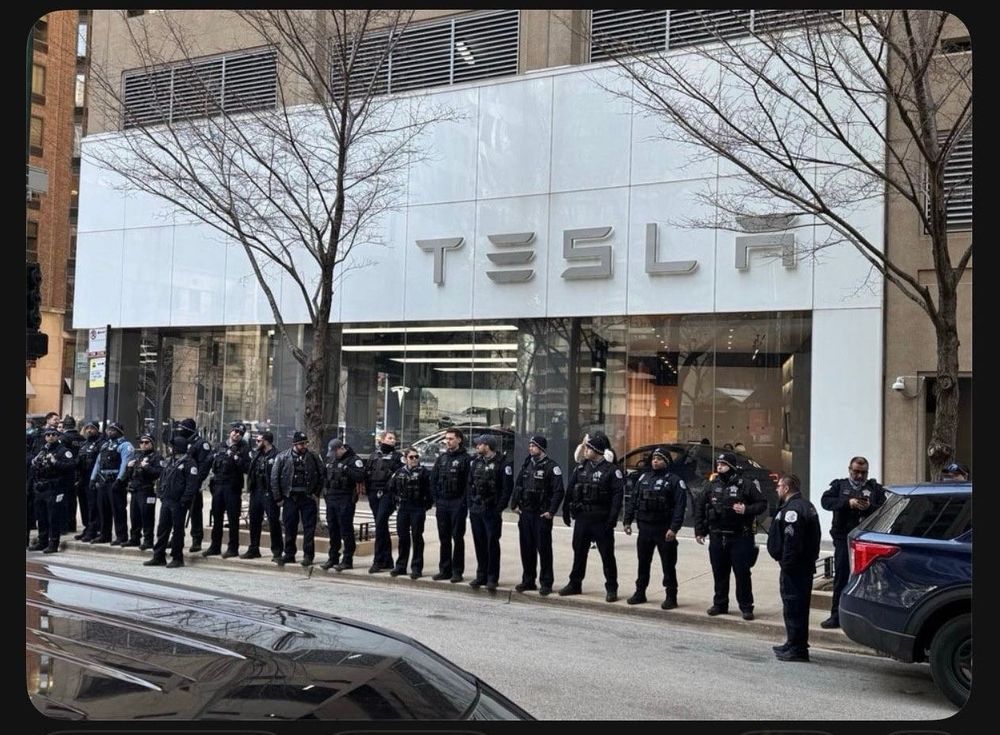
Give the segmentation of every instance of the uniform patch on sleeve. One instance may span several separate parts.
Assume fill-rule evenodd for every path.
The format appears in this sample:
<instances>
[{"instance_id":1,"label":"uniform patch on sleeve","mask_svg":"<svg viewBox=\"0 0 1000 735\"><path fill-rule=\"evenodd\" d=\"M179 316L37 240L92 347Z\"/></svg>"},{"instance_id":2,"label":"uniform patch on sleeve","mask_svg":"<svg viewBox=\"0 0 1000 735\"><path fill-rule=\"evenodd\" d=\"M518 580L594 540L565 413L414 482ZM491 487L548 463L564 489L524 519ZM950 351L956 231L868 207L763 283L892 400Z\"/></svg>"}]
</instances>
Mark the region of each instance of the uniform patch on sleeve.
<instances>
[{"instance_id":1,"label":"uniform patch on sleeve","mask_svg":"<svg viewBox=\"0 0 1000 735\"><path fill-rule=\"evenodd\" d=\"M505 474L509 476L512 475L512 467L508 464L505 468Z\"/></svg>"},{"instance_id":2,"label":"uniform patch on sleeve","mask_svg":"<svg viewBox=\"0 0 1000 735\"><path fill-rule=\"evenodd\" d=\"M557 476L561 476L562 474L561 468L557 465L553 468L553 474Z\"/></svg>"},{"instance_id":3,"label":"uniform patch on sleeve","mask_svg":"<svg viewBox=\"0 0 1000 735\"><path fill-rule=\"evenodd\" d=\"M168 463L167 462L165 459L161 459L160 462L160 466L162 467L166 467Z\"/></svg>"},{"instance_id":4,"label":"uniform patch on sleeve","mask_svg":"<svg viewBox=\"0 0 1000 735\"><path fill-rule=\"evenodd\" d=\"M65 453L65 457L67 458L71 458L73 457L72 452L67 450Z\"/></svg>"},{"instance_id":5,"label":"uniform patch on sleeve","mask_svg":"<svg viewBox=\"0 0 1000 735\"><path fill-rule=\"evenodd\" d=\"M615 474L616 478L621 479L623 479L623 475L620 469L615 469Z\"/></svg>"},{"instance_id":6,"label":"uniform patch on sleeve","mask_svg":"<svg viewBox=\"0 0 1000 735\"><path fill-rule=\"evenodd\" d=\"M210 444L207 442L206 441L203 445L203 449L207 451L209 451L211 448Z\"/></svg>"},{"instance_id":7,"label":"uniform patch on sleeve","mask_svg":"<svg viewBox=\"0 0 1000 735\"><path fill-rule=\"evenodd\" d=\"M196 466L192 466L190 470L190 474L194 475L198 475L198 470Z\"/></svg>"},{"instance_id":8,"label":"uniform patch on sleeve","mask_svg":"<svg viewBox=\"0 0 1000 735\"><path fill-rule=\"evenodd\" d=\"M755 479L752 481L755 487L758 491L761 491L761 487L759 481Z\"/></svg>"},{"instance_id":9,"label":"uniform patch on sleeve","mask_svg":"<svg viewBox=\"0 0 1000 735\"><path fill-rule=\"evenodd\" d=\"M58 494L55 499L55 502L62 502L64 495L62 494Z\"/></svg>"},{"instance_id":10,"label":"uniform patch on sleeve","mask_svg":"<svg viewBox=\"0 0 1000 735\"><path fill-rule=\"evenodd\" d=\"M790 510L786 512L784 519L786 523L795 523L798 517L796 511Z\"/></svg>"},{"instance_id":11,"label":"uniform patch on sleeve","mask_svg":"<svg viewBox=\"0 0 1000 735\"><path fill-rule=\"evenodd\" d=\"M361 459L359 457L355 462L355 466L358 468L362 468L363 467L363 463Z\"/></svg>"},{"instance_id":12,"label":"uniform patch on sleeve","mask_svg":"<svg viewBox=\"0 0 1000 735\"><path fill-rule=\"evenodd\" d=\"M687 490L687 486L685 482L683 480L679 480L679 485L681 489Z\"/></svg>"}]
</instances>

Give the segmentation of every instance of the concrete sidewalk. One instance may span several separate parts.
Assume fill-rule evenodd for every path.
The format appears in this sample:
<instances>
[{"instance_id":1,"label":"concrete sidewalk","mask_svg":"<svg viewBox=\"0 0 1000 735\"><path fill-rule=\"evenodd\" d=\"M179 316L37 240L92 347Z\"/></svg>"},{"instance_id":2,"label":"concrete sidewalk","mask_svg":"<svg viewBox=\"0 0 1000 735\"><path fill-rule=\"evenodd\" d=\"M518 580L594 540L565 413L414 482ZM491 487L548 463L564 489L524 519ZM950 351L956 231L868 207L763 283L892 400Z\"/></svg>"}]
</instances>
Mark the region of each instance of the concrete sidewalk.
<instances>
[{"instance_id":1,"label":"concrete sidewalk","mask_svg":"<svg viewBox=\"0 0 1000 735\"><path fill-rule=\"evenodd\" d=\"M466 570L464 582L433 581L430 577L438 571L439 545L436 524L431 511L425 527L424 577L412 581L408 576L390 577L388 572L368 574L372 556L372 541L358 542L353 569L339 573L318 567L328 556L328 539L317 531L315 565L306 569L297 564L279 568L271 562L266 531L261 541L262 560L203 558L200 553L185 553L185 561L190 564L257 566L290 574L307 574L314 580L324 579L437 588L459 594L498 595L512 602L559 605L600 613L679 622L721 632L731 631L778 643L786 640L778 585L779 567L767 554L762 536L757 536L762 548L752 574L755 603L754 621L742 621L735 598L735 581L730 584L730 614L711 617L705 613L712 602L713 584L707 545L697 544L689 527L679 533L678 573L678 608L666 612L659 607L664 597L659 556L654 556L646 604L628 605L624 600L634 592L637 563L635 544L637 531L628 537L619 526L614 533L619 585L619 602L606 603L601 560L596 548L590 550L582 595L559 597L556 593L567 581L572 564L571 531L558 517L553 529L554 592L545 598L535 592L516 593L513 588L522 580L516 514L506 512L501 541L500 589L495 593L470 588L468 583L475 575L476 564L471 529L467 528L465 539ZM818 623L829 615L829 593L815 591L810 619L810 645L822 648L870 654L874 652L849 640L839 629L823 630ZM83 544L64 536L65 548L136 555L137 565L150 554L136 549ZM245 527L241 531L241 553L249 541ZM393 558L396 558L397 540L393 536ZM298 561L301 557L301 533L298 538ZM183 581L183 570L179 570L178 581ZM203 548L207 548L208 524Z\"/></svg>"}]
</instances>

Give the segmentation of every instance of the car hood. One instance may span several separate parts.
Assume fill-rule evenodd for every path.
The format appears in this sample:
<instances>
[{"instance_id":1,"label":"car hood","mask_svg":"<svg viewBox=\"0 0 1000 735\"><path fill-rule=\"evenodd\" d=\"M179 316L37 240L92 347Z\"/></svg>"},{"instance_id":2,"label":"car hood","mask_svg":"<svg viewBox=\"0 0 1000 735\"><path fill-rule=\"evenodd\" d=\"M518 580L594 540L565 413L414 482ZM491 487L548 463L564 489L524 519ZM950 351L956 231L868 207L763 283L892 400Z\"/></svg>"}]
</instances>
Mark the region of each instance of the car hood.
<instances>
[{"instance_id":1,"label":"car hood","mask_svg":"<svg viewBox=\"0 0 1000 735\"><path fill-rule=\"evenodd\" d=\"M478 680L416 641L376 627L296 608L54 563L26 562L26 665L28 693L41 713L58 718L151 720L166 719L460 719L476 704Z\"/></svg>"}]
</instances>

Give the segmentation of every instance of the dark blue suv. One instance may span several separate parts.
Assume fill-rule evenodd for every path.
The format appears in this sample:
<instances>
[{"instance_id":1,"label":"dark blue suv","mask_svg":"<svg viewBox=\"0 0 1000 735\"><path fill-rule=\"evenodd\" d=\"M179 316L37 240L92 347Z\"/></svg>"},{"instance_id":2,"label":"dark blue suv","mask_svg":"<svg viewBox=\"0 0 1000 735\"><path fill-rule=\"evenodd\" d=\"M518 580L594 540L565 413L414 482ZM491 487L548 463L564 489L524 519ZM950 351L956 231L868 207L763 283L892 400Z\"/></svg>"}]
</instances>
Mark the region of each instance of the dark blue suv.
<instances>
[{"instance_id":1,"label":"dark blue suv","mask_svg":"<svg viewBox=\"0 0 1000 735\"><path fill-rule=\"evenodd\" d=\"M878 511L861 523L849 536L851 575L840 601L840 622L845 633L854 640L904 662L929 662L932 675L940 690L955 704L962 707L970 694L972 674L971 598L972 594L972 483L930 483L911 486L887 488L887 501Z\"/></svg>"}]
</instances>

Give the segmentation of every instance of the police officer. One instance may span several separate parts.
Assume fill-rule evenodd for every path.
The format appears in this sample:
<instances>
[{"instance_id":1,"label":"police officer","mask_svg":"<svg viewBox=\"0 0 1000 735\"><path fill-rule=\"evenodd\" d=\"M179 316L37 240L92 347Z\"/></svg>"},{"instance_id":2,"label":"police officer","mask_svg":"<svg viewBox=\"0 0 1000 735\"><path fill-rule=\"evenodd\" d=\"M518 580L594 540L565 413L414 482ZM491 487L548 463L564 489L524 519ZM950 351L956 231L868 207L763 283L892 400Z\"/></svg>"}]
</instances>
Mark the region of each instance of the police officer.
<instances>
[{"instance_id":1,"label":"police officer","mask_svg":"<svg viewBox=\"0 0 1000 735\"><path fill-rule=\"evenodd\" d=\"M769 528L767 546L768 552L780 565L779 581L787 639L784 644L772 648L780 661L809 661L808 647L808 627L813 575L819 554L821 531L817 512L813 504L801 496L801 484L797 475L789 474L779 480L777 488L781 504Z\"/></svg>"},{"instance_id":2,"label":"police officer","mask_svg":"<svg viewBox=\"0 0 1000 735\"><path fill-rule=\"evenodd\" d=\"M64 527L65 532L77 534L77 500L79 497L79 503L81 514L81 522L84 526L87 520L86 485L80 482L76 472L67 474L66 479L66 523ZM80 449L85 442L84 437L77 431L75 417L67 415L61 420L62 434L60 440L61 444L73 453L74 459L78 457Z\"/></svg>"},{"instance_id":3,"label":"police officer","mask_svg":"<svg viewBox=\"0 0 1000 735\"><path fill-rule=\"evenodd\" d=\"M121 546L126 547L138 547L142 550L151 549L154 543L154 528L156 496L155 485L167 462L155 451L153 437L149 434L142 434L138 440L138 449L128 461L123 481L131 495L129 508L131 525L129 540Z\"/></svg>"},{"instance_id":4,"label":"police officer","mask_svg":"<svg viewBox=\"0 0 1000 735\"><path fill-rule=\"evenodd\" d=\"M260 541L264 516L267 516L272 556L272 561L277 561L283 553L283 533L279 508L271 494L270 484L273 467L278 451L275 445L272 431L263 431L258 437L257 447L251 452L248 479L250 497L249 502L249 545L247 551L240 555L241 559L261 558Z\"/></svg>"},{"instance_id":5,"label":"police officer","mask_svg":"<svg viewBox=\"0 0 1000 735\"><path fill-rule=\"evenodd\" d=\"M391 477L389 489L398 508L396 519L398 546L396 565L390 573L391 577L405 574L411 547L411 537L413 554L410 566L412 580L422 577L424 543L423 534L427 510L433 505L429 471L421 466L419 454L412 446L403 451L405 465Z\"/></svg>"},{"instance_id":6,"label":"police officer","mask_svg":"<svg viewBox=\"0 0 1000 735\"><path fill-rule=\"evenodd\" d=\"M676 573L678 545L676 535L683 524L687 499L687 487L679 476L669 471L670 455L666 448L658 447L652 452L651 469L641 473L634 481L626 498L623 521L625 533L630 535L632 521L637 519L639 532L636 544L638 563L638 570L635 593L626 600L629 605L645 603L647 599L645 592L650 580L650 570L654 549L659 552L662 567L665 598L660 607L665 610L676 608L678 583Z\"/></svg>"},{"instance_id":7,"label":"police officer","mask_svg":"<svg viewBox=\"0 0 1000 735\"><path fill-rule=\"evenodd\" d=\"M164 566L171 568L184 566L185 515L189 512L194 499L200 491L199 468L197 462L187 454L189 443L188 438L176 433L170 442L172 454L160 476L157 494L160 500L160 512L152 558L144 563L145 566ZM171 553L170 563L166 561L168 539Z\"/></svg>"},{"instance_id":8,"label":"police officer","mask_svg":"<svg viewBox=\"0 0 1000 735\"><path fill-rule=\"evenodd\" d=\"M529 441L528 450L529 454L515 480L511 503L511 507L518 516L519 543L522 566L522 581L514 587L517 592L539 589L539 594L544 596L551 593L554 580L552 542L553 518L558 511L565 495L562 471L558 464L547 455L547 439L541 435L533 435ZM536 563L540 560L540 573L538 577L540 588L536 586Z\"/></svg>"},{"instance_id":9,"label":"police officer","mask_svg":"<svg viewBox=\"0 0 1000 735\"><path fill-rule=\"evenodd\" d=\"M26 429L26 502L27 506L26 547L30 541L30 531L36 527L33 481L31 467L31 462L47 444L43 431L48 428L57 429L57 424L59 420L59 414L55 412L47 412L45 419L45 425L40 429Z\"/></svg>"},{"instance_id":10,"label":"police officer","mask_svg":"<svg viewBox=\"0 0 1000 735\"><path fill-rule=\"evenodd\" d=\"M105 439L96 420L89 420L83 426L83 432L84 442L77 455L77 472L78 480L84 491L80 504L81 512L86 506L86 511L82 518L84 524L82 533L74 538L83 542L91 542L100 537L101 523L101 505L98 490L98 482L91 479L102 445Z\"/></svg>"},{"instance_id":11,"label":"police officer","mask_svg":"<svg viewBox=\"0 0 1000 735\"><path fill-rule=\"evenodd\" d=\"M754 535L755 517L766 509L767 502L761 491L758 481L743 477L736 454L724 452L716 458L716 476L700 497L696 504L695 521L695 537L698 544L704 544L706 536L710 536L709 554L714 578L714 592L713 603L706 613L711 616L728 613L730 571L736 577L736 597L744 620L753 620L754 600L752 590L751 571L757 552Z\"/></svg>"},{"instance_id":12,"label":"police officer","mask_svg":"<svg viewBox=\"0 0 1000 735\"><path fill-rule=\"evenodd\" d=\"M869 462L864 456L854 456L849 463L849 477L833 480L821 497L821 507L833 512L830 532L834 547L834 581L830 616L819 624L823 629L839 628L839 601L850 574L850 566L847 536L860 522L884 504L886 498L884 489L875 479L869 477Z\"/></svg>"},{"instance_id":13,"label":"police officer","mask_svg":"<svg viewBox=\"0 0 1000 735\"><path fill-rule=\"evenodd\" d=\"M193 553L201 550L203 538L203 493L201 488L211 469L214 456L210 443L198 433L196 423L193 418L185 418L179 422L174 434L185 438L188 444L186 454L197 464L198 472L199 488L193 499L190 509L190 520L192 544L189 551Z\"/></svg>"},{"instance_id":14,"label":"police officer","mask_svg":"<svg viewBox=\"0 0 1000 735\"><path fill-rule=\"evenodd\" d=\"M573 564L568 584L558 591L560 596L581 594L591 542L595 542L603 564L607 602L615 602L618 598L617 566L614 551L614 529L622 505L624 489L624 478L620 469L605 457L605 451L610 449L610 441L602 432L597 432L585 441L585 459L575 469L568 482L562 518L568 527L574 519L572 544L574 553Z\"/></svg>"},{"instance_id":15,"label":"police officer","mask_svg":"<svg viewBox=\"0 0 1000 735\"><path fill-rule=\"evenodd\" d=\"M238 556L239 538L239 520L242 496L247 472L250 464L249 447L244 438L245 428L241 422L235 422L230 425L229 437L226 442L220 444L212 459L212 474L209 485L212 498L211 509L212 528L210 547L202 553L205 557L222 554L223 559ZM225 552L221 550L224 516L228 522L228 543Z\"/></svg>"},{"instance_id":16,"label":"police officer","mask_svg":"<svg viewBox=\"0 0 1000 735\"><path fill-rule=\"evenodd\" d=\"M970 472L968 467L962 463L953 461L941 469L941 480L944 482L968 482L970 478Z\"/></svg>"},{"instance_id":17,"label":"police officer","mask_svg":"<svg viewBox=\"0 0 1000 735\"><path fill-rule=\"evenodd\" d=\"M46 553L54 553L58 551L60 535L65 518L66 486L76 467L76 461L72 452L60 443L60 433L56 427L46 427L43 431L43 437L46 443L33 459L31 466L35 506L34 510L38 528L38 533L35 543L29 546L29 551L42 551Z\"/></svg>"},{"instance_id":18,"label":"police officer","mask_svg":"<svg viewBox=\"0 0 1000 735\"><path fill-rule=\"evenodd\" d=\"M446 431L444 439L445 451L438 456L431 472L431 482L434 499L436 522L440 544L439 572L433 576L433 580L447 580L455 584L463 580L465 558L464 539L468 510L466 495L471 459L464 445L465 440L464 433L459 428L451 428Z\"/></svg>"},{"instance_id":19,"label":"police officer","mask_svg":"<svg viewBox=\"0 0 1000 735\"><path fill-rule=\"evenodd\" d=\"M277 504L283 505L284 539L284 552L277 562L281 566L295 561L297 532L300 518L303 526L303 555L302 566L307 567L314 563L314 539L317 515L316 500L322 492L325 481L325 467L319 456L308 449L309 438L300 430L293 433L293 446L277 456L272 470L271 485L272 496Z\"/></svg>"},{"instance_id":20,"label":"police officer","mask_svg":"<svg viewBox=\"0 0 1000 735\"><path fill-rule=\"evenodd\" d=\"M126 490L123 479L127 464L134 450L133 445L124 438L124 429L120 423L113 421L108 424L106 440L102 444L90 479L98 482L97 491L100 515L100 535L90 543L109 543L113 546L120 546L128 540ZM112 542L112 518L114 522L115 537Z\"/></svg>"},{"instance_id":21,"label":"police officer","mask_svg":"<svg viewBox=\"0 0 1000 735\"><path fill-rule=\"evenodd\" d=\"M470 463L470 478L467 491L469 516L477 562L476 576L470 583L470 587L477 588L485 584L488 591L495 591L498 585L500 566L500 541L502 530L502 511L509 503L513 488L513 475L511 466L506 457L497 453L498 446L496 435L484 434L475 439L477 454Z\"/></svg>"},{"instance_id":22,"label":"police officer","mask_svg":"<svg viewBox=\"0 0 1000 735\"><path fill-rule=\"evenodd\" d=\"M383 435L376 451L370 455L366 468L366 492L375 522L375 533L373 563L369 569L369 573L391 570L393 566L389 522L394 506L391 495L388 491L388 481L403 464L401 453L395 449L396 437L394 432L386 431Z\"/></svg>"},{"instance_id":23,"label":"police officer","mask_svg":"<svg viewBox=\"0 0 1000 735\"><path fill-rule=\"evenodd\" d=\"M355 510L359 493L359 484L365 481L365 468L364 463L351 447L338 438L334 438L329 442L326 463L325 505L326 519L329 535L329 551L327 561L321 566L325 571L335 567L338 572L353 568L353 557L356 547L354 524ZM343 544L343 557L340 549Z\"/></svg>"}]
</instances>

